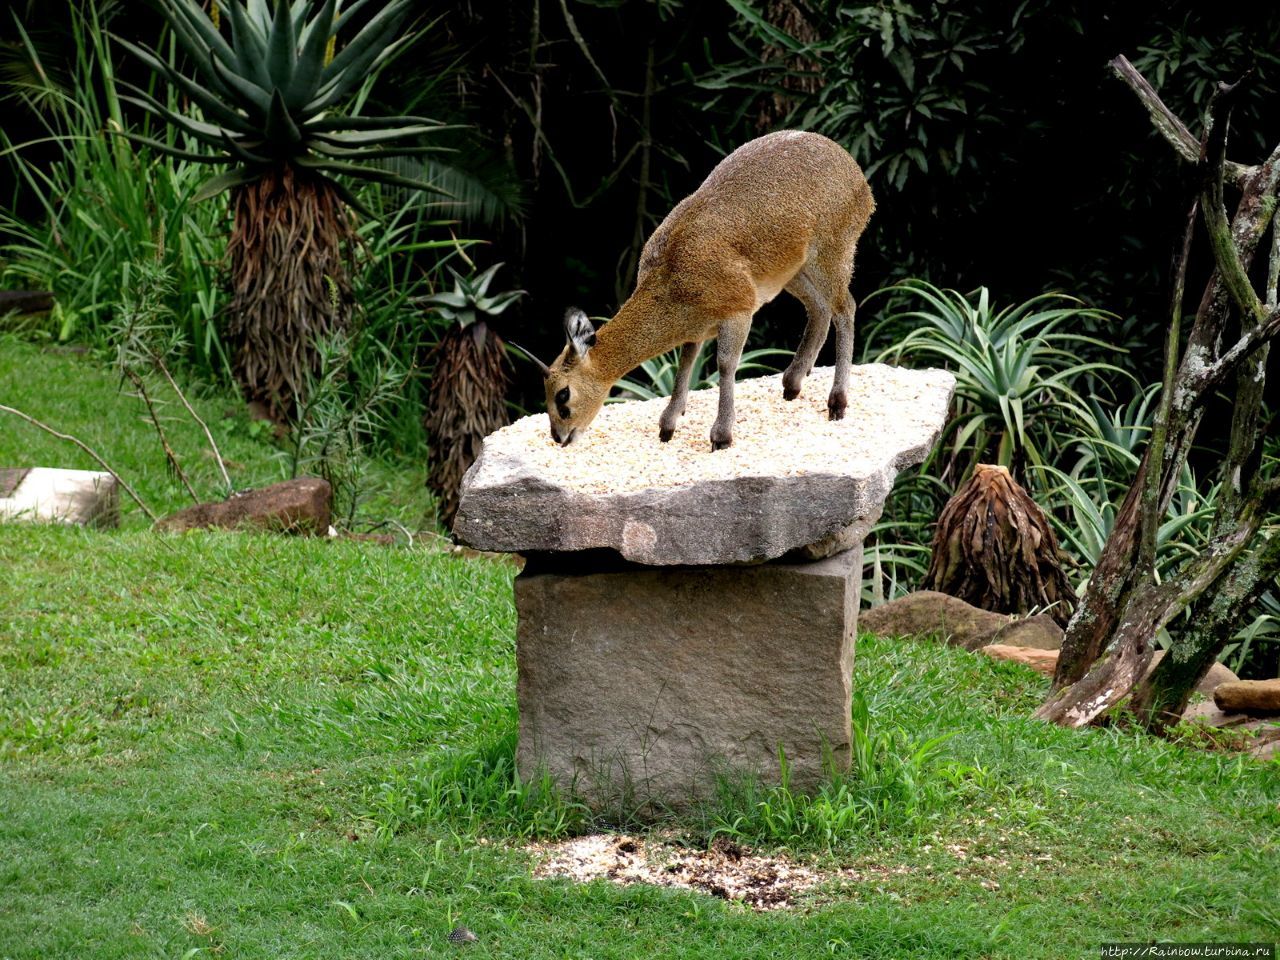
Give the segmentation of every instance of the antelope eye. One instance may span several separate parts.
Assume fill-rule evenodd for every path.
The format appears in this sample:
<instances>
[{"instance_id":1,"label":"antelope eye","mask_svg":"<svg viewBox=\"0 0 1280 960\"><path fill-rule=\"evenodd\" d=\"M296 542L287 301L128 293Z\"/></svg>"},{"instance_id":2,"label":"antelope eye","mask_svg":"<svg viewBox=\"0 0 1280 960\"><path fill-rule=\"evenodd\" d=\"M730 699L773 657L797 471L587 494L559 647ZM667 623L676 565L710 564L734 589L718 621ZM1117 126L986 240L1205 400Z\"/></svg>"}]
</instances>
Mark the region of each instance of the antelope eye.
<instances>
[{"instance_id":1,"label":"antelope eye","mask_svg":"<svg viewBox=\"0 0 1280 960\"><path fill-rule=\"evenodd\" d=\"M561 406L568 404L570 397L570 389L566 387L558 391L554 399L556 404Z\"/></svg>"}]
</instances>

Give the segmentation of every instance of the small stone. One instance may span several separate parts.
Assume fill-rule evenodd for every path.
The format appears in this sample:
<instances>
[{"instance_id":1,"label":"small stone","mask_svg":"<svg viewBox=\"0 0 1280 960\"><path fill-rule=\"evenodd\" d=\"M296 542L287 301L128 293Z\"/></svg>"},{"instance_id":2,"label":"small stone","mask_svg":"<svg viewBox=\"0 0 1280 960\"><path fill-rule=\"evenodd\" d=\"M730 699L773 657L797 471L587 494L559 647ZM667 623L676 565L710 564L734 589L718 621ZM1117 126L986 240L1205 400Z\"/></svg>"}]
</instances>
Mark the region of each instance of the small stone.
<instances>
[{"instance_id":1,"label":"small stone","mask_svg":"<svg viewBox=\"0 0 1280 960\"><path fill-rule=\"evenodd\" d=\"M186 508L160 520L155 527L166 532L183 532L196 529L215 528L235 529L244 527L291 533L324 535L330 528L332 491L326 480L308 477L291 480L254 490L236 494L223 502L201 504Z\"/></svg>"},{"instance_id":2,"label":"small stone","mask_svg":"<svg viewBox=\"0 0 1280 960\"><path fill-rule=\"evenodd\" d=\"M1000 644L991 644L980 648L979 652L992 658L1021 663L1048 677L1052 677L1056 669L1059 652L1055 650L1048 650L1031 647Z\"/></svg>"},{"instance_id":3,"label":"small stone","mask_svg":"<svg viewBox=\"0 0 1280 960\"><path fill-rule=\"evenodd\" d=\"M106 472L49 468L32 468L24 471L5 471L8 495L0 499L0 520L28 520L40 522L53 522L101 527L115 527L119 522L119 482L113 474Z\"/></svg>"},{"instance_id":4,"label":"small stone","mask_svg":"<svg viewBox=\"0 0 1280 960\"><path fill-rule=\"evenodd\" d=\"M867 364L851 370L848 410L843 421L828 420L825 401L833 378L833 368L814 369L797 400L782 400L781 375L741 380L735 385L736 422L733 447L712 453L707 436L719 393L715 388L690 392L685 416L671 442L659 443L657 421L666 399L606 405L588 431L566 448L551 440L545 413L527 417L486 437L480 456L464 478L454 532L460 542L480 550L526 553L610 549L635 562L653 565L718 564L768 561L821 542L816 552L828 555L859 544L867 527L874 523L898 471L926 457L946 420L955 380L951 373Z\"/></svg>"},{"instance_id":5,"label":"small stone","mask_svg":"<svg viewBox=\"0 0 1280 960\"><path fill-rule=\"evenodd\" d=\"M1030 617L1014 621L1001 628L990 639L990 643L1015 647L1033 648L1044 651L1057 651L1061 649L1065 631L1049 614L1040 614Z\"/></svg>"},{"instance_id":6,"label":"small stone","mask_svg":"<svg viewBox=\"0 0 1280 960\"><path fill-rule=\"evenodd\" d=\"M863 632L879 636L896 637L936 635L950 644L972 651L987 645L998 631L1010 624L1009 616L980 609L949 595L933 591L919 591L864 611L860 616L860 625Z\"/></svg>"},{"instance_id":7,"label":"small stone","mask_svg":"<svg viewBox=\"0 0 1280 960\"><path fill-rule=\"evenodd\" d=\"M52 293L47 291L21 290L6 290L0 292L0 317L12 312L21 314L46 312L52 309L54 297Z\"/></svg>"},{"instance_id":8,"label":"small stone","mask_svg":"<svg viewBox=\"0 0 1280 960\"><path fill-rule=\"evenodd\" d=\"M1256 716L1265 716L1280 713L1280 678L1267 680L1240 680L1220 684L1213 692L1214 700L1218 707L1225 712L1245 713Z\"/></svg>"}]
</instances>

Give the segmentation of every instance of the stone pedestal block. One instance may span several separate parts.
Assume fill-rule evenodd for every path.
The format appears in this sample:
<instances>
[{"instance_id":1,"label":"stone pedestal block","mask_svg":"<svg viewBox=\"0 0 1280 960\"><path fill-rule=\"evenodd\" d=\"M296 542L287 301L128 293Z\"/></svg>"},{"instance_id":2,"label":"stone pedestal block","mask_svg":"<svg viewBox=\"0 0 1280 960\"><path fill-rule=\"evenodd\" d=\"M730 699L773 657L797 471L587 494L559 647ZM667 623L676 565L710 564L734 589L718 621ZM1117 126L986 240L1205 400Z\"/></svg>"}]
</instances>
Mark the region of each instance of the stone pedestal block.
<instances>
[{"instance_id":1,"label":"stone pedestal block","mask_svg":"<svg viewBox=\"0 0 1280 960\"><path fill-rule=\"evenodd\" d=\"M781 747L795 788L808 789L820 782L827 757L840 769L849 765L852 672L861 571L861 545L821 561L745 566L649 567L626 565L595 572L574 571L555 558L532 561L516 581L520 775L527 780L546 770L560 786L597 807L623 805L630 809L681 808L713 793L718 776L751 776L777 783Z\"/></svg>"}]
</instances>

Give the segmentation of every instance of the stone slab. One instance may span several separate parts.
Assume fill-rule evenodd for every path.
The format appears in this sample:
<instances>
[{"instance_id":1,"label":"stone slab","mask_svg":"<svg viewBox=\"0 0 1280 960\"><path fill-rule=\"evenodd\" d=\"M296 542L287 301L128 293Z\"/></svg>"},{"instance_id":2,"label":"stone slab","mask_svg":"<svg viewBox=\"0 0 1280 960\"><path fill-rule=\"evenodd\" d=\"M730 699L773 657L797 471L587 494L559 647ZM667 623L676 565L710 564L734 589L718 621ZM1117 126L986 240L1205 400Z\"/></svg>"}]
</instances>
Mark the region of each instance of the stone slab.
<instances>
[{"instance_id":1,"label":"stone slab","mask_svg":"<svg viewBox=\"0 0 1280 960\"><path fill-rule=\"evenodd\" d=\"M824 756L842 770L850 763L852 674L861 571L861 547L821 561L736 567L627 567L601 572L548 572L546 559L530 563L516 580L519 737L517 768L526 780L548 772L558 786L598 808L633 811L685 807L713 794L719 776L754 776L771 783L779 780L779 745L785 753L793 786L813 789L824 775Z\"/></svg>"},{"instance_id":2,"label":"stone slab","mask_svg":"<svg viewBox=\"0 0 1280 960\"><path fill-rule=\"evenodd\" d=\"M995 659L1020 663L1050 678L1054 675L1060 651L1027 646L994 643L978 648L978 652Z\"/></svg>"},{"instance_id":3,"label":"stone slab","mask_svg":"<svg viewBox=\"0 0 1280 960\"><path fill-rule=\"evenodd\" d=\"M1246 713L1252 716L1280 715L1280 678L1265 680L1240 680L1223 682L1214 689L1213 698L1218 707L1226 712Z\"/></svg>"},{"instance_id":4,"label":"stone slab","mask_svg":"<svg viewBox=\"0 0 1280 960\"><path fill-rule=\"evenodd\" d=\"M945 422L954 386L954 376L941 370L911 370L870 363L853 367L846 418L830 422L826 416L826 397L833 374L832 368L814 369L797 401L783 401L780 375L737 382L734 446L712 453L707 438L718 395L716 388L691 392L686 413L671 443L659 443L657 421L666 400L632 401L606 406L588 432L564 449L553 443L545 413L527 417L487 437L480 456L464 478L454 532L461 542L476 549L499 552L577 551L607 547L631 561L653 565L757 563L807 549L810 557L852 548L876 519L898 471L926 457Z\"/></svg>"},{"instance_id":5,"label":"stone slab","mask_svg":"<svg viewBox=\"0 0 1280 960\"><path fill-rule=\"evenodd\" d=\"M119 486L117 478L109 472L36 467L27 470L7 496L0 498L0 520L24 520L110 527L119 523Z\"/></svg>"},{"instance_id":6,"label":"stone slab","mask_svg":"<svg viewBox=\"0 0 1280 960\"><path fill-rule=\"evenodd\" d=\"M1002 627L990 638L989 643L994 644L1038 649L1045 651L1060 651L1064 638L1064 631L1049 614L1039 614L1016 620Z\"/></svg>"}]
</instances>

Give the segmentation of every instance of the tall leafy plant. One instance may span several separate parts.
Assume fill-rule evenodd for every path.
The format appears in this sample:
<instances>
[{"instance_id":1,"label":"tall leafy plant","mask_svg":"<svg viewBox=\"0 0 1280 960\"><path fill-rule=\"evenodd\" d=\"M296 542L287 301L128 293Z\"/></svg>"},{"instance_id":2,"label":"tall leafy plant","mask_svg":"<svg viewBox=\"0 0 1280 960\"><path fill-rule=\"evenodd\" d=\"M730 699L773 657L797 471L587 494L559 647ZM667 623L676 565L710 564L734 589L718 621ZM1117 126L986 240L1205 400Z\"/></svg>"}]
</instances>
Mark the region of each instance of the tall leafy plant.
<instances>
[{"instance_id":1,"label":"tall leafy plant","mask_svg":"<svg viewBox=\"0 0 1280 960\"><path fill-rule=\"evenodd\" d=\"M247 398L279 418L292 415L310 377L320 370L316 341L347 330L352 308L350 263L356 232L349 210L361 206L343 180L348 177L416 188L427 186L369 162L380 158L422 153L429 149L412 141L440 126L424 117L347 117L338 112L346 100L401 48L407 37L396 39L411 5L409 0L390 0L365 20L341 48L336 41L366 11L367 0L358 0L343 11L336 0L313 3L258 0L225 0L219 5L230 33L226 37L195 0L158 0L158 8L185 55L189 71L179 68L180 59L122 40L118 41L190 104L190 112L180 112L136 85L122 84L129 92L121 97L196 140L204 149L192 151L130 131L124 135L148 148L196 163L228 164L231 168L208 179L195 196L201 200L230 189L234 223L229 245L231 302L228 329L234 371Z\"/></svg>"},{"instance_id":2,"label":"tall leafy plant","mask_svg":"<svg viewBox=\"0 0 1280 960\"><path fill-rule=\"evenodd\" d=\"M490 324L524 294L523 289L490 293L490 286L503 265L498 263L477 274L466 276L448 267L454 281L451 289L437 292L419 300L446 325L428 360L433 370L424 425L427 433L430 465L427 485L437 498L440 521L449 528L456 513L462 477L478 455L483 437L507 423L505 396L508 380L504 344Z\"/></svg>"},{"instance_id":3,"label":"tall leafy plant","mask_svg":"<svg viewBox=\"0 0 1280 960\"><path fill-rule=\"evenodd\" d=\"M227 368L214 323L222 305L215 265L225 253L220 210L190 202L203 178L201 166L186 159L158 163L151 148L135 149L107 133L124 125L103 16L97 3L69 7L71 56L65 69L45 65L43 48L34 43L21 22L13 21L24 58L31 65L29 81L11 88L9 98L25 104L43 134L36 143L14 142L0 124L0 151L26 206L21 216L12 205L0 210L0 284L53 290L52 336L106 342L129 264L156 261L172 281L165 302L189 347L187 356L201 373L212 377ZM184 133L171 129L161 134L164 145L179 151L187 145ZM36 151L55 149L52 163ZM171 94L167 105L177 108L176 95Z\"/></svg>"},{"instance_id":4,"label":"tall leafy plant","mask_svg":"<svg viewBox=\"0 0 1280 960\"><path fill-rule=\"evenodd\" d=\"M900 330L906 322L914 327L894 345L880 351L877 360L939 363L955 372L957 400L948 429L946 475L958 484L978 462L996 463L1023 472L1024 466L1051 463L1062 447L1061 437L1076 437L1096 424L1076 384L1088 373L1124 374L1115 364L1083 360L1074 349L1083 343L1102 348L1101 341L1061 329L1066 322L1102 314L1062 294L1047 294L997 310L985 287L968 296L953 290L942 290L922 280L909 280L877 293L893 297L898 309L890 312L879 325Z\"/></svg>"}]
</instances>

